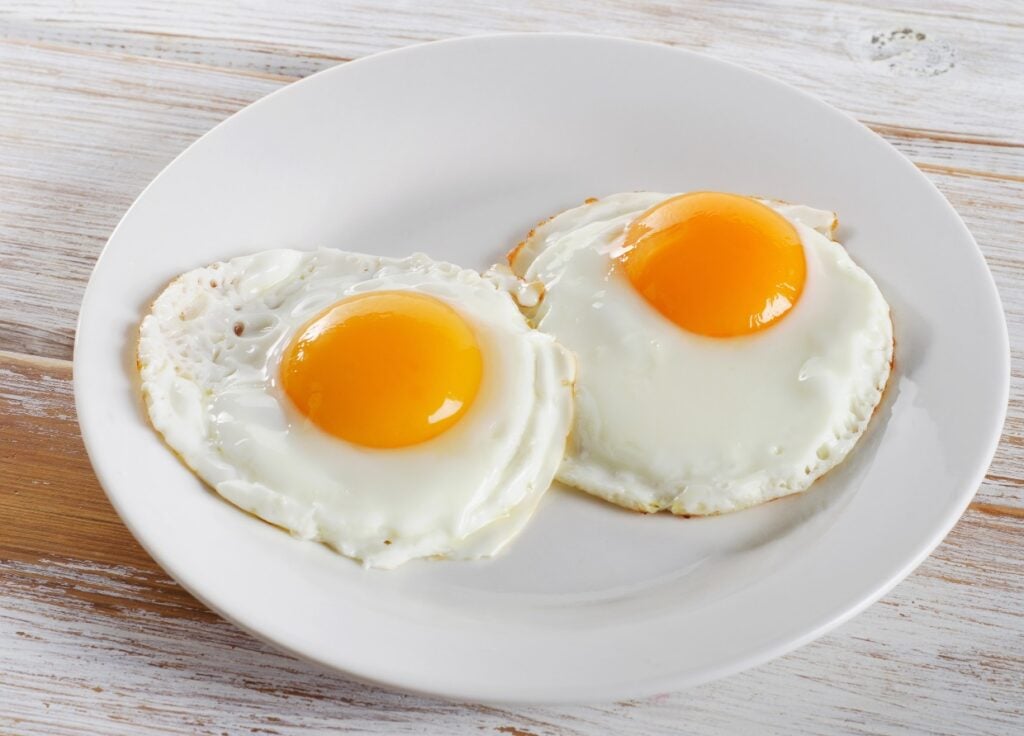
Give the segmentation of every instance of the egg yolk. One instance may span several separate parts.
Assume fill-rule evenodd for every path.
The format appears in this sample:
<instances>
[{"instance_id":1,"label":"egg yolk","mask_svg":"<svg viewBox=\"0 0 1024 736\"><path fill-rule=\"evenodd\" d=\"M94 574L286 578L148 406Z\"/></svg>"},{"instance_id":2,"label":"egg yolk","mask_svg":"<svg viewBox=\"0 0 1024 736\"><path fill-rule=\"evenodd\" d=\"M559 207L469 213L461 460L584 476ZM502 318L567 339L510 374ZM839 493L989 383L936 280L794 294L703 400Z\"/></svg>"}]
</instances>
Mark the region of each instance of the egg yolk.
<instances>
[{"instance_id":1,"label":"egg yolk","mask_svg":"<svg viewBox=\"0 0 1024 736\"><path fill-rule=\"evenodd\" d=\"M631 223L626 232L622 260L625 271L634 288L664 316L686 330L711 337L730 337L753 333L777 322L795 305L803 290L806 267L800 236L792 224L768 206L744 196L714 192L696 192L673 197L654 206Z\"/></svg>"},{"instance_id":2,"label":"egg yolk","mask_svg":"<svg viewBox=\"0 0 1024 736\"><path fill-rule=\"evenodd\" d=\"M449 429L463 416L477 395L483 371L481 353L473 331L457 312L438 299L413 292L380 291L356 295L332 305L305 325L285 350L281 367L282 387L296 407L320 429L349 442L373 448L396 448L424 442Z\"/></svg>"}]
</instances>

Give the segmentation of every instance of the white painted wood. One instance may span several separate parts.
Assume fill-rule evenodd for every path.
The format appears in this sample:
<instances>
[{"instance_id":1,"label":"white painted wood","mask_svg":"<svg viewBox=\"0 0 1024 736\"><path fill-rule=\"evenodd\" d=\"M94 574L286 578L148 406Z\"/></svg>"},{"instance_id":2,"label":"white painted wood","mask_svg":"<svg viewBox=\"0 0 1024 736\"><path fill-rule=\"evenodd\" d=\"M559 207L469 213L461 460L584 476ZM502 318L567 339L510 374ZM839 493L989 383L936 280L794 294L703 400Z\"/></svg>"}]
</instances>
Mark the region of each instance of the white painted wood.
<instances>
[{"instance_id":1,"label":"white painted wood","mask_svg":"<svg viewBox=\"0 0 1024 736\"><path fill-rule=\"evenodd\" d=\"M150 64L138 58L101 56L0 42L0 315L0 349L70 358L77 309L92 265L119 218L147 183L183 148L232 112L276 89L281 81L175 64Z\"/></svg>"},{"instance_id":2,"label":"white painted wood","mask_svg":"<svg viewBox=\"0 0 1024 736\"><path fill-rule=\"evenodd\" d=\"M172 608L141 610L136 599L148 591L148 579L130 568L51 559L6 565L0 624L0 704L0 731L38 735L174 733L186 734L253 733L295 734L321 731L384 734L583 734L638 733L886 734L911 733L958 736L1018 732L1023 723L1020 698L1024 682L1024 638L1019 636L1024 561L1010 552L1024 531L1021 519L986 517L971 511L938 554L883 601L824 639L761 668L692 690L622 703L593 706L497 707L441 702L362 685L281 655L222 621L195 620ZM960 546L969 550L961 559L952 548ZM983 574L997 565L1000 574Z\"/></svg>"},{"instance_id":3,"label":"white painted wood","mask_svg":"<svg viewBox=\"0 0 1024 736\"><path fill-rule=\"evenodd\" d=\"M411 0L361 3L309 0L286 3L256 2L232 7L193 0L171 3L147 0L126 5L118 0L18 0L5 13L12 35L22 38L287 75L301 77L335 63L410 43L476 33L514 31L574 31L620 35L674 44L744 64L816 92L835 105L864 119L1022 141L1019 121L1024 91L1010 80L1024 76L1024 56L1012 52L1024 42L1024 8L1018 3L972 3L972 10L936 11L929 2L918 2L903 10L886 3L792 1L701 3L664 2L626 3L612 1L521 3L489 1L425 4ZM950 104L961 96L982 104Z\"/></svg>"},{"instance_id":4,"label":"white painted wood","mask_svg":"<svg viewBox=\"0 0 1024 736\"><path fill-rule=\"evenodd\" d=\"M1007 734L1024 732L1024 378L1019 367L1024 337L1024 53L1024 3L1002 1L894 2L890 0L686 3L454 3L300 1L228 3L96 0L15 0L0 5L0 349L41 357L0 356L0 734L291 733L295 732L577 734L634 733L866 733ZM663 41L741 63L811 91L874 127L923 169L963 215L986 254L1006 305L1015 360L1010 414L1001 448L973 507L936 554L883 601L822 640L763 668L694 690L621 704L512 709L432 701L357 684L282 656L218 619L167 579L127 535L98 490L76 435L67 363L81 290L103 242L135 195L183 147L237 109L296 78L351 58L415 42L483 31L578 30Z\"/></svg>"}]
</instances>

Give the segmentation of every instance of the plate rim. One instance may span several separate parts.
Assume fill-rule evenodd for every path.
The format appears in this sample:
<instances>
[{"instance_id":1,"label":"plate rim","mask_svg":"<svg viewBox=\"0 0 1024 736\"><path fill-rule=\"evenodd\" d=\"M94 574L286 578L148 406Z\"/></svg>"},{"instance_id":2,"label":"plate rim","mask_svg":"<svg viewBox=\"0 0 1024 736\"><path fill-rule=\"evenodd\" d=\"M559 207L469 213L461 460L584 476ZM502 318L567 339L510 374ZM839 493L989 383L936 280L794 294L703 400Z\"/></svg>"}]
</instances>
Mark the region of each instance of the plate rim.
<instances>
[{"instance_id":1,"label":"plate rim","mask_svg":"<svg viewBox=\"0 0 1024 736\"><path fill-rule=\"evenodd\" d=\"M170 160L135 198L109 236L93 266L77 315L73 359L73 385L77 418L87 455L101 487L123 524L151 558L184 589L222 618L263 642L307 662L358 681L435 698L509 704L594 703L648 695L656 689L680 690L713 681L757 666L795 650L835 629L879 600L918 567L945 538L969 506L985 476L1000 442L1008 408L1011 374L1011 352L1005 312L994 276L980 247L960 215L931 180L889 142L848 113L791 84L733 62L664 42L644 41L616 35L553 31L486 33L415 43L370 54L323 69L272 91L221 120ZM337 75L384 57L412 55L434 47L495 41L504 42L541 37L553 40L571 39L636 46L679 54L707 63L727 67L757 78L760 82L799 96L831 114L841 115L886 146L914 176L945 204L982 263L997 307L999 351L1003 356L999 389L1001 411L989 418L989 435L977 470L928 537L911 558L904 561L897 573L882 581L856 604L829 617L803 634L767 644L745 656L695 674L655 677L656 683L635 682L633 687L569 695L560 693L535 697L508 696L495 698L481 689L477 693L422 686L422 681L401 676L381 677L362 668L345 666L291 646L229 614L190 583L191 576L150 543L113 488L117 486L99 458L95 437L86 424L92 421L81 411L87 388L82 380L80 338L92 302L99 298L94 290L95 275L102 267L110 245L147 193L187 154L226 124L261 107L266 101L322 75Z\"/></svg>"}]
</instances>

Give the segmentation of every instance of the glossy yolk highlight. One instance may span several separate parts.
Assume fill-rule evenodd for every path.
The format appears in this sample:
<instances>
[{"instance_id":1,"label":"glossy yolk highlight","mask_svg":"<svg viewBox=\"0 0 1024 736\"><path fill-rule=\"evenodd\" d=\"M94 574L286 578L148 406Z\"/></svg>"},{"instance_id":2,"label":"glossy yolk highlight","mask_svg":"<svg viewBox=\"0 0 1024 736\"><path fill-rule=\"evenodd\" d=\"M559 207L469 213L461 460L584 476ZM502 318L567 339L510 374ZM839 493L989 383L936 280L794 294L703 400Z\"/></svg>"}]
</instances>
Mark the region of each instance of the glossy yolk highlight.
<instances>
[{"instance_id":1,"label":"glossy yolk highlight","mask_svg":"<svg viewBox=\"0 0 1024 736\"><path fill-rule=\"evenodd\" d=\"M755 332L775 323L794 306L803 290L806 267L800 236L792 224L768 206L744 196L713 192L697 192L674 197L659 203L633 221L627 229L621 261L633 286L655 309L682 328L703 335L717 337L739 336Z\"/></svg>"},{"instance_id":2,"label":"glossy yolk highlight","mask_svg":"<svg viewBox=\"0 0 1024 736\"><path fill-rule=\"evenodd\" d=\"M305 324L285 351L281 367L282 387L297 408L321 429L348 442L375 448L395 448L427 441L454 425L474 401L482 378L482 355L471 328L452 307L432 297L406 291L382 291L357 295L336 303Z\"/></svg>"}]
</instances>

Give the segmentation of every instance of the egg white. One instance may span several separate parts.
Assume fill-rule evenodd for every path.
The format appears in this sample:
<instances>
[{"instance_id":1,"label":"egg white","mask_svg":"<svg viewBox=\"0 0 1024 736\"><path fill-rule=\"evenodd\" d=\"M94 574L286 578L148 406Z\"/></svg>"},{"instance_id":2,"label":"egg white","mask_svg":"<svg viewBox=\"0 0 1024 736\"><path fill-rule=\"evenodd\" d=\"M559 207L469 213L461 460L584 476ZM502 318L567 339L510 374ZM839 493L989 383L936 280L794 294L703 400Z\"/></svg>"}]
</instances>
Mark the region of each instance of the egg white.
<instances>
[{"instance_id":1,"label":"egg white","mask_svg":"<svg viewBox=\"0 0 1024 736\"><path fill-rule=\"evenodd\" d=\"M538 226L510 258L513 270L528 283L539 283L546 291L538 307L527 310L535 326L575 353L578 365L574 426L557 479L620 505L649 512L667 509L682 515L706 515L737 510L803 490L844 459L865 430L888 379L893 351L892 329L888 305L873 281L830 236L835 226L835 214L807 207L765 201L795 226L803 243L808 268L803 293L791 311L776 324L752 335L717 339L688 332L664 317L635 290L614 257L621 252L625 227L642 212L673 195L657 193L617 194L565 212Z\"/></svg>"},{"instance_id":2,"label":"egg white","mask_svg":"<svg viewBox=\"0 0 1024 736\"><path fill-rule=\"evenodd\" d=\"M174 280L156 300L141 325L138 352L142 391L152 424L189 467L228 501L304 539L319 540L369 566L389 568L418 557L472 558L493 555L520 531L551 481L560 460L571 419L572 358L548 336L532 331L499 281L422 255L393 259L324 249L313 252L276 250L240 257L189 272ZM410 290L446 301L472 326L480 346L485 370L477 397L460 421L432 440L407 447L381 450L356 446L324 433L302 416L277 385L281 353L299 328L326 307L347 296L377 290Z\"/></svg>"}]
</instances>

